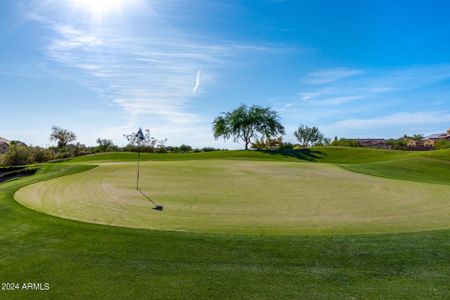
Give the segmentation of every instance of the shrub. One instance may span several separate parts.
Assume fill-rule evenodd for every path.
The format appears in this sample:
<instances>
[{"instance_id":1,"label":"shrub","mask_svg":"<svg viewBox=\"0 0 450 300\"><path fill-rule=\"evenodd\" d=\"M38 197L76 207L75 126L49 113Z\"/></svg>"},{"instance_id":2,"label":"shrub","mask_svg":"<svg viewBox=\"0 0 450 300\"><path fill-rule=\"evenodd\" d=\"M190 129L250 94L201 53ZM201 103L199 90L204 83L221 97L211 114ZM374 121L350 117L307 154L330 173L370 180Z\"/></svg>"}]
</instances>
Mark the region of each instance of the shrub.
<instances>
[{"instance_id":1,"label":"shrub","mask_svg":"<svg viewBox=\"0 0 450 300\"><path fill-rule=\"evenodd\" d=\"M294 144L290 143L282 143L281 145L280 143L279 149L282 150L293 150L295 146Z\"/></svg>"},{"instance_id":2,"label":"shrub","mask_svg":"<svg viewBox=\"0 0 450 300\"><path fill-rule=\"evenodd\" d=\"M448 140L440 140L435 143L435 149L438 150L442 149L446 149L450 148L450 141Z\"/></svg>"},{"instance_id":3,"label":"shrub","mask_svg":"<svg viewBox=\"0 0 450 300\"><path fill-rule=\"evenodd\" d=\"M399 139L390 139L386 142L391 146L392 149L397 150L405 150L407 146L407 140L406 138L403 138Z\"/></svg>"},{"instance_id":4,"label":"shrub","mask_svg":"<svg viewBox=\"0 0 450 300\"><path fill-rule=\"evenodd\" d=\"M212 147L205 147L200 150L203 152L208 152L217 151L220 149L216 149Z\"/></svg>"},{"instance_id":5,"label":"shrub","mask_svg":"<svg viewBox=\"0 0 450 300\"><path fill-rule=\"evenodd\" d=\"M181 152L190 152L192 151L192 147L188 145L184 145L184 144L180 146L179 149Z\"/></svg>"},{"instance_id":6,"label":"shrub","mask_svg":"<svg viewBox=\"0 0 450 300\"><path fill-rule=\"evenodd\" d=\"M156 153L168 153L168 150L164 147L160 147L162 148L155 148L154 151Z\"/></svg>"},{"instance_id":7,"label":"shrub","mask_svg":"<svg viewBox=\"0 0 450 300\"><path fill-rule=\"evenodd\" d=\"M29 164L33 162L32 158L32 154L29 148L25 146L15 144L11 144L9 149L7 153L2 157L1 165L8 166L14 166L25 165Z\"/></svg>"},{"instance_id":8,"label":"shrub","mask_svg":"<svg viewBox=\"0 0 450 300\"><path fill-rule=\"evenodd\" d=\"M352 139L348 139L342 138L338 140L335 138L331 144L333 146L337 146L354 147L358 147L358 143L356 140Z\"/></svg>"},{"instance_id":9,"label":"shrub","mask_svg":"<svg viewBox=\"0 0 450 300\"><path fill-rule=\"evenodd\" d=\"M275 138L266 138L256 139L254 143L251 144L251 148L258 149L258 150L263 149L276 149L280 147L283 144L282 137L277 137Z\"/></svg>"},{"instance_id":10,"label":"shrub","mask_svg":"<svg viewBox=\"0 0 450 300\"><path fill-rule=\"evenodd\" d=\"M55 155L54 152L48 149L37 147L35 147L31 149L32 155L32 161L36 163L40 163L55 159Z\"/></svg>"}]
</instances>

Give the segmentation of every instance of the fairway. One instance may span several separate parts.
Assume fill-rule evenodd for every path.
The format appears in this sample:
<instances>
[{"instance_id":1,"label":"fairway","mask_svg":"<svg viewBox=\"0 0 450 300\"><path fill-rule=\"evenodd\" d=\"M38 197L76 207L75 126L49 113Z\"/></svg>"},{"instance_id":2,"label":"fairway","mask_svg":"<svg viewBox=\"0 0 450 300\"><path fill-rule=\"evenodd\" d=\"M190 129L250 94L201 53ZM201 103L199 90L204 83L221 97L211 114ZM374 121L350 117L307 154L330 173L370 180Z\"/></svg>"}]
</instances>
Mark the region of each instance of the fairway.
<instances>
[{"instance_id":1,"label":"fairway","mask_svg":"<svg viewBox=\"0 0 450 300\"><path fill-rule=\"evenodd\" d=\"M29 208L55 216L94 223L136 228L198 232L262 234L347 234L407 232L450 228L450 186L388 179L351 172L331 164L318 164L298 162L217 160L188 160L184 161L146 161L141 164L141 190L159 204L164 205L164 212L152 210L153 204L135 189L136 164L131 162L103 162L95 169L30 185L19 190L15 195L16 200Z\"/></svg>"}]
</instances>

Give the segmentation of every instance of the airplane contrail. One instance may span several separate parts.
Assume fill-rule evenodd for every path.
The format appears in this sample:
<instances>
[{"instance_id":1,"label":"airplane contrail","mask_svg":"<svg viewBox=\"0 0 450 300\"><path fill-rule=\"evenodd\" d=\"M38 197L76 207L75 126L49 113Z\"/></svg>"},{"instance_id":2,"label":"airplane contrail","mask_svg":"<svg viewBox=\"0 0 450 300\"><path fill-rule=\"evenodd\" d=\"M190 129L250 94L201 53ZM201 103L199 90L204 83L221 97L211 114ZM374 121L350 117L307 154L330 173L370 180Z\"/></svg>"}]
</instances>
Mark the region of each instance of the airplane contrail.
<instances>
[{"instance_id":1,"label":"airplane contrail","mask_svg":"<svg viewBox=\"0 0 450 300\"><path fill-rule=\"evenodd\" d=\"M202 72L198 71L196 76L196 80L195 85L193 89L193 93L196 93L198 90L200 86L200 79L201 73Z\"/></svg>"}]
</instances>

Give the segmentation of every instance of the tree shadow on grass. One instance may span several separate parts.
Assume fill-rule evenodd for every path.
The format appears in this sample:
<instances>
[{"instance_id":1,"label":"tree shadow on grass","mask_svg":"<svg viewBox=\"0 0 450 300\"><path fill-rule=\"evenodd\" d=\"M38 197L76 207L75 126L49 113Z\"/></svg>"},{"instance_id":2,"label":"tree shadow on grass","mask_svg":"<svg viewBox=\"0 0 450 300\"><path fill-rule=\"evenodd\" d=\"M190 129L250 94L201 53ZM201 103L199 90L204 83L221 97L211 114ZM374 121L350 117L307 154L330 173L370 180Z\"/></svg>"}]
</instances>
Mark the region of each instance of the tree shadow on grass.
<instances>
[{"instance_id":1,"label":"tree shadow on grass","mask_svg":"<svg viewBox=\"0 0 450 300\"><path fill-rule=\"evenodd\" d=\"M285 157L295 158L299 160L308 161L313 162L324 158L327 154L323 152L317 150L313 150L306 148L302 148L304 149L282 150L273 150L269 149L265 150L257 150L257 151L273 155L281 155Z\"/></svg>"}]
</instances>

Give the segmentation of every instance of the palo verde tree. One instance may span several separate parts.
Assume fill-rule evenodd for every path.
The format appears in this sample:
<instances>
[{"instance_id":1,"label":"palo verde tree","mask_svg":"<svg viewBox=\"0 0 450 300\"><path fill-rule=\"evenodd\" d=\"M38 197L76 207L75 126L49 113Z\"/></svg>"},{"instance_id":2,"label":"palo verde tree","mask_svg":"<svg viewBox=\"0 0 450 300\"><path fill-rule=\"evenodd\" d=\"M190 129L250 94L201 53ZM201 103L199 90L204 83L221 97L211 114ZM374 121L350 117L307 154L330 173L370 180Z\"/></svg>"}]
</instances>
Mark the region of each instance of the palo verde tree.
<instances>
[{"instance_id":1,"label":"palo verde tree","mask_svg":"<svg viewBox=\"0 0 450 300\"><path fill-rule=\"evenodd\" d=\"M324 141L324 136L319 130L319 128L314 126L312 127L301 125L294 133L295 136L299 142L302 146L306 147L321 143Z\"/></svg>"},{"instance_id":2,"label":"palo verde tree","mask_svg":"<svg viewBox=\"0 0 450 300\"><path fill-rule=\"evenodd\" d=\"M269 107L264 107L255 105L248 107L246 105L242 105L230 112L223 113L213 121L213 131L215 139L222 137L225 139L233 138L234 142L243 141L245 145L245 150L248 150L248 146L252 141L260 136L268 139L285 134L285 130L279 120L279 114Z\"/></svg>"},{"instance_id":3,"label":"palo verde tree","mask_svg":"<svg viewBox=\"0 0 450 300\"><path fill-rule=\"evenodd\" d=\"M57 142L57 145L60 149L65 147L70 143L76 140L76 134L68 130L61 128L57 126L52 126L52 131L50 137L50 141L54 141Z\"/></svg>"}]
</instances>

